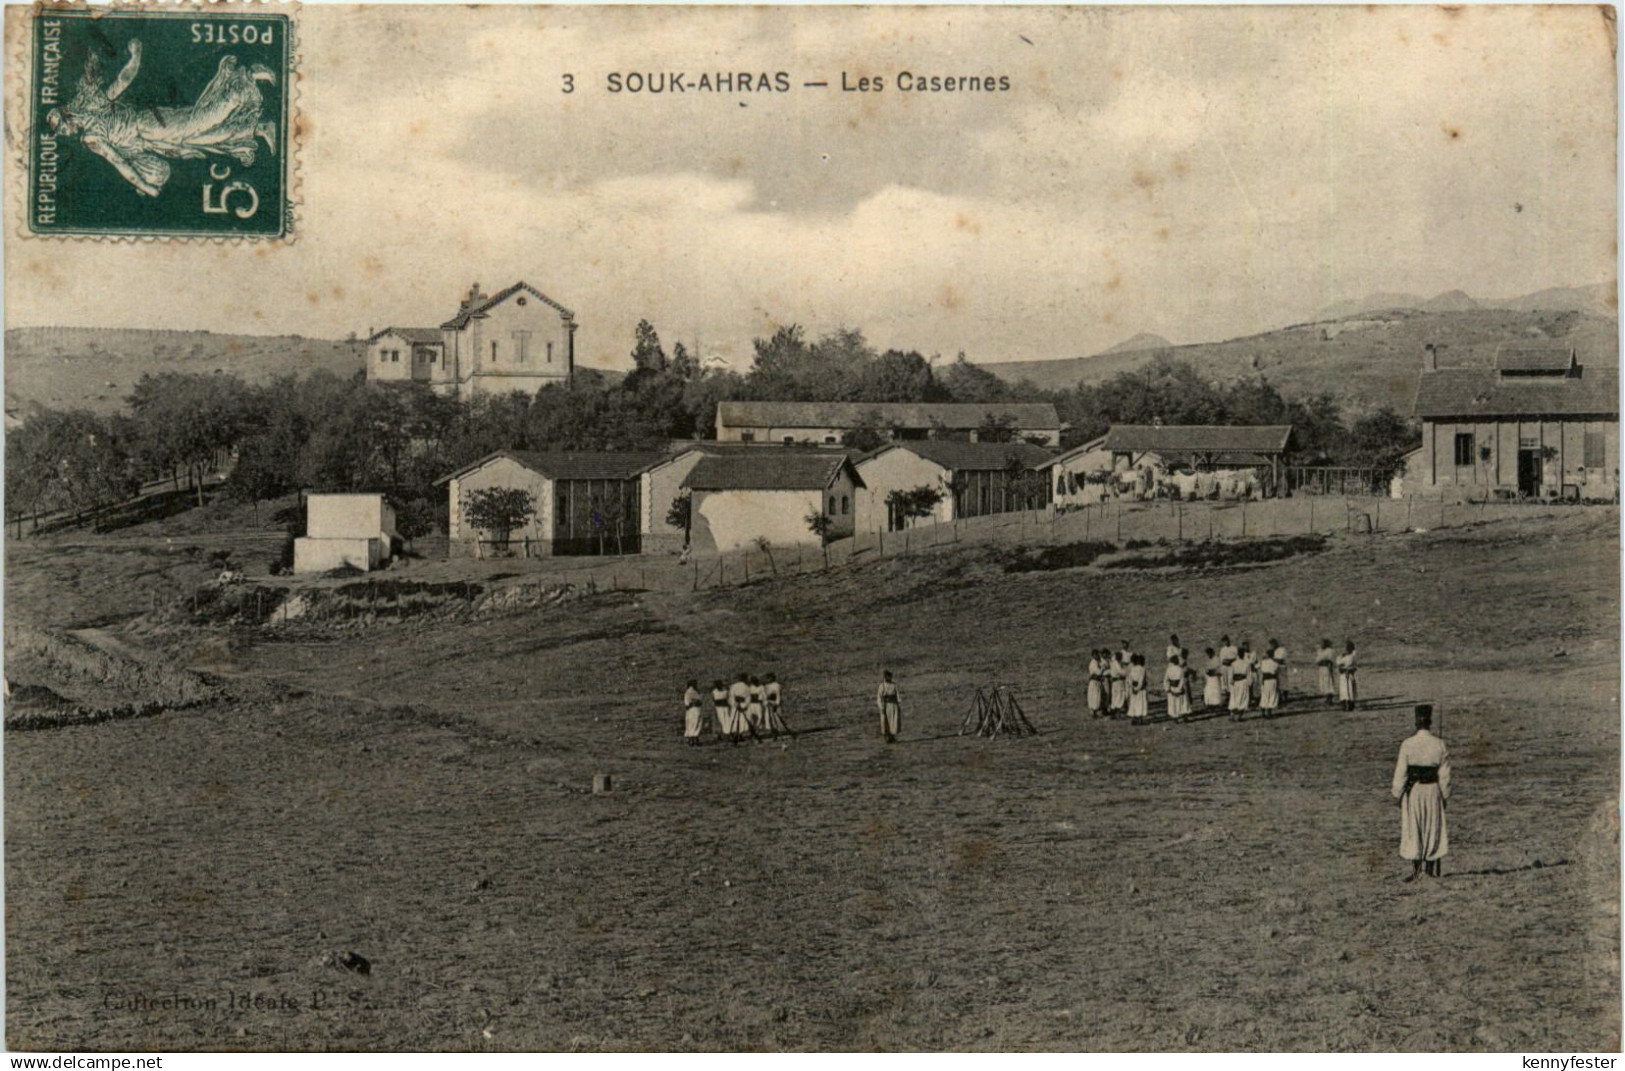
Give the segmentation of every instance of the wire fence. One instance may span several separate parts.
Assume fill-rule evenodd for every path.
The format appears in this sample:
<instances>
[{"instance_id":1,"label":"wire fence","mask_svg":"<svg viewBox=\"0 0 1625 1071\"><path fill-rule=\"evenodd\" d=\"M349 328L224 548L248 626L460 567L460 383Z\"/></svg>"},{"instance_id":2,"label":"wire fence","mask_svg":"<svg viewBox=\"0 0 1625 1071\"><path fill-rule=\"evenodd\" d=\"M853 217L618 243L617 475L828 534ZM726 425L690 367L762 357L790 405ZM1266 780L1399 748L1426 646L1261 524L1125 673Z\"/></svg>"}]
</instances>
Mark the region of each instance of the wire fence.
<instances>
[{"instance_id":1,"label":"wire fence","mask_svg":"<svg viewBox=\"0 0 1625 1071\"><path fill-rule=\"evenodd\" d=\"M1375 534L1446 529L1514 517L1563 516L1596 506L1506 501L1460 503L1361 496L1300 495L1295 497L1233 502L1117 501L1059 511L1052 508L979 517L950 523L923 524L900 531L864 532L827 544L755 545L716 552L614 556L541 556L478 560L468 555L446 557L444 549L428 539L414 543L420 556L391 568L390 575L428 582L523 585L566 585L594 591L688 592L732 588L758 582L847 569L889 559L941 553L959 544L1022 546L1084 542L1170 544L1261 539L1309 534Z\"/></svg>"}]
</instances>

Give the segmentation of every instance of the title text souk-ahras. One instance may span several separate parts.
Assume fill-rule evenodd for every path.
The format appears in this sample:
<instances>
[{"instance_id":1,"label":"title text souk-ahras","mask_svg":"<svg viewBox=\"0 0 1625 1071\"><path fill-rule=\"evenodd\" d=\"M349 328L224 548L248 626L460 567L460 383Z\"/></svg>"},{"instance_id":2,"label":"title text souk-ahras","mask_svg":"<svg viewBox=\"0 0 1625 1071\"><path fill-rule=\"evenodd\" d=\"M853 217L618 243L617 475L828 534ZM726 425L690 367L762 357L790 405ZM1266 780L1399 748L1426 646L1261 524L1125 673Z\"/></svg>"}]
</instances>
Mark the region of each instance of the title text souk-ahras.
<instances>
[{"instance_id":1,"label":"title text souk-ahras","mask_svg":"<svg viewBox=\"0 0 1625 1071\"><path fill-rule=\"evenodd\" d=\"M606 75L604 84L608 92L616 94L745 93L787 93L798 87L808 89L838 88L842 91L876 93L891 88L904 92L946 93L1009 92L1013 85L1009 75L926 75L903 69L892 76L842 71L835 83L823 77L796 79L789 71L781 71L702 72L698 74L683 71L616 71Z\"/></svg>"}]
</instances>

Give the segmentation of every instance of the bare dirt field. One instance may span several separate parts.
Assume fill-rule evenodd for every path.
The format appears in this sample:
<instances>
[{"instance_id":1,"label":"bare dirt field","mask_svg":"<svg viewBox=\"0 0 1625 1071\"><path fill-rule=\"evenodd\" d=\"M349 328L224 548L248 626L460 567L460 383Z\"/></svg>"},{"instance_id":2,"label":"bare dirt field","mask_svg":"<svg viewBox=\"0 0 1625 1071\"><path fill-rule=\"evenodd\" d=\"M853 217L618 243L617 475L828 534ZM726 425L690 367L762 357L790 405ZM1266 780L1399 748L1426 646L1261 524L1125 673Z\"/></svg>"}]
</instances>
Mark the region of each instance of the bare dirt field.
<instances>
[{"instance_id":1,"label":"bare dirt field","mask_svg":"<svg viewBox=\"0 0 1625 1071\"><path fill-rule=\"evenodd\" d=\"M8 545L7 626L65 631L114 658L198 670L173 685L179 695L219 686L232 698L122 720L6 734L7 1044L20 1049L359 1049L363 1048L1616 1050L1619 1046L1619 513L1597 507L1416 533L1332 534L1322 551L1237 568L1076 568L1008 573L1011 547L968 545L715 591L602 592L534 609L375 621L369 627L199 628L154 620L146 589L205 580L195 555L130 545ZM1155 656L1174 631L1196 652L1219 637L1282 638L1303 673L1320 636L1360 643L1367 708L1350 714L1299 701L1277 720L1138 726L1089 719L1082 709L1086 649L1124 639ZM1456 771L1445 878L1404 885L1388 778L1418 700L1438 703ZM682 684L742 671L780 675L795 741L690 749L679 744ZM956 735L974 688L993 679L1015 686L1042 736L984 741ZM77 646L40 643L20 664L66 700L110 685L75 663ZM903 740L888 748L875 739L872 694L883 666L896 672L906 702ZM592 795L593 774L611 773L615 791Z\"/></svg>"}]
</instances>

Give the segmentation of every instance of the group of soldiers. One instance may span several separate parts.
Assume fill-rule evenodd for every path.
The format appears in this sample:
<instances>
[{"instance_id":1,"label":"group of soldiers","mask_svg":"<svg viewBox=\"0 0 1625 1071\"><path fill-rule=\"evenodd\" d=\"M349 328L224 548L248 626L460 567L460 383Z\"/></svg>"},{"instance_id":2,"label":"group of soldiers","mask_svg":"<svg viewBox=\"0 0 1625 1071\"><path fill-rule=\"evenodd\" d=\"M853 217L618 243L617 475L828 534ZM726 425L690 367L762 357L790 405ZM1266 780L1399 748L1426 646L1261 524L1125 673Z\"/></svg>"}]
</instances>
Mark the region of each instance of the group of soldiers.
<instances>
[{"instance_id":1,"label":"group of soldiers","mask_svg":"<svg viewBox=\"0 0 1625 1071\"><path fill-rule=\"evenodd\" d=\"M1199 679L1188 651L1176 635L1171 635L1164 654L1166 666L1160 680L1167 718L1178 721L1196 712L1199 699L1201 712L1227 711L1232 721L1240 721L1254 708L1270 719L1286 699L1289 668L1286 648L1274 637L1256 653L1246 639L1234 644L1228 634L1221 637L1218 648L1205 647L1205 670ZM1139 724L1148 719L1153 682L1144 655L1133 651L1125 639L1116 650L1106 648L1091 650L1088 664L1087 705L1093 717L1126 718ZM1358 702L1356 646L1348 640L1342 654L1336 654L1329 639L1322 640L1315 659L1319 694L1327 705L1340 704L1344 710L1354 710Z\"/></svg>"},{"instance_id":2,"label":"group of soldiers","mask_svg":"<svg viewBox=\"0 0 1625 1071\"><path fill-rule=\"evenodd\" d=\"M758 742L783 735L794 737L795 733L787 726L782 713L782 686L773 673L760 678L740 672L731 685L725 685L721 679L714 680L711 689L714 734L718 742L727 741L736 746L748 737ZM699 747L706 727L706 720L703 715L703 696L695 679L689 679L684 694L684 744Z\"/></svg>"}]
</instances>

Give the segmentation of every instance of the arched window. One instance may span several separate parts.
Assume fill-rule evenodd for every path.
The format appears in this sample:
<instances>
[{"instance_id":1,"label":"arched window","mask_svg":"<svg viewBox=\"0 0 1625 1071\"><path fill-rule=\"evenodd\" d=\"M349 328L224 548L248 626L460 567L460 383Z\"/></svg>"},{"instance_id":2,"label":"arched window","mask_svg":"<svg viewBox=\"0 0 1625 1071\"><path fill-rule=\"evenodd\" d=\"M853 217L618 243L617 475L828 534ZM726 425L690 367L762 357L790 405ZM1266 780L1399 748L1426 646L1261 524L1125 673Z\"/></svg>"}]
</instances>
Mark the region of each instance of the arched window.
<instances>
[{"instance_id":1,"label":"arched window","mask_svg":"<svg viewBox=\"0 0 1625 1071\"><path fill-rule=\"evenodd\" d=\"M849 513L849 497L844 494L841 498L841 514L845 515Z\"/></svg>"},{"instance_id":2,"label":"arched window","mask_svg":"<svg viewBox=\"0 0 1625 1071\"><path fill-rule=\"evenodd\" d=\"M837 498L833 495L829 497L828 508L828 513L832 516L836 515L837 507Z\"/></svg>"}]
</instances>

